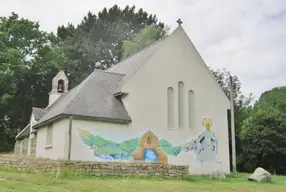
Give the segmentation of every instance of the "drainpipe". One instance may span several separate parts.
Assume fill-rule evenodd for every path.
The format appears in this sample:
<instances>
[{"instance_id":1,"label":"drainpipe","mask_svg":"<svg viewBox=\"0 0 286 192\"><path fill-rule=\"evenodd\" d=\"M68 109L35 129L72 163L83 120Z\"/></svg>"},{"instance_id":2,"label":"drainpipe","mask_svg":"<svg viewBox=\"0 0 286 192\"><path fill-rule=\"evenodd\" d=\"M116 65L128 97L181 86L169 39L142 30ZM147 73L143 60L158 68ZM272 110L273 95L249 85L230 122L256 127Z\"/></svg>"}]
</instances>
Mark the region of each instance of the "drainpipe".
<instances>
[{"instance_id":1,"label":"drainpipe","mask_svg":"<svg viewBox=\"0 0 286 192\"><path fill-rule=\"evenodd\" d=\"M231 116L231 128L232 144L232 159L233 171L236 175L237 172L236 163L236 148L235 143L236 145L235 138L235 124L234 109L233 92L233 85L232 76L230 76L230 100Z\"/></svg>"},{"instance_id":2,"label":"drainpipe","mask_svg":"<svg viewBox=\"0 0 286 192\"><path fill-rule=\"evenodd\" d=\"M69 141L68 146L68 160L70 160L71 154L71 143L72 135L71 137L72 129L72 124L73 116L70 116L69 120L69 124L68 137L68 143Z\"/></svg>"}]
</instances>

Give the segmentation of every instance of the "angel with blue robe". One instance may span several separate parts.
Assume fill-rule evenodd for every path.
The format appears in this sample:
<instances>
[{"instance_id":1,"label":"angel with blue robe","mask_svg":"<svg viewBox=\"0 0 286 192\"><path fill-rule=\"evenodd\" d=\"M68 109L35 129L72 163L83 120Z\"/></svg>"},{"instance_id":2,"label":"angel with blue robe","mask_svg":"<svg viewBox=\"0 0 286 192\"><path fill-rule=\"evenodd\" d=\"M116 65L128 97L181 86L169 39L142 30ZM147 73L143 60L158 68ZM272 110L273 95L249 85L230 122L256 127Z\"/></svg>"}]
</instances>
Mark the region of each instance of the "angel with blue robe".
<instances>
[{"instance_id":1,"label":"angel with blue robe","mask_svg":"<svg viewBox=\"0 0 286 192\"><path fill-rule=\"evenodd\" d=\"M183 148L183 150L188 151L193 151L197 155L197 159L201 162L201 165L203 165L203 162L207 162L214 161L217 153L218 151L218 141L216 137L214 132L211 130L213 123L211 118L204 118L202 123L205 129L198 137L198 138L187 143Z\"/></svg>"}]
</instances>

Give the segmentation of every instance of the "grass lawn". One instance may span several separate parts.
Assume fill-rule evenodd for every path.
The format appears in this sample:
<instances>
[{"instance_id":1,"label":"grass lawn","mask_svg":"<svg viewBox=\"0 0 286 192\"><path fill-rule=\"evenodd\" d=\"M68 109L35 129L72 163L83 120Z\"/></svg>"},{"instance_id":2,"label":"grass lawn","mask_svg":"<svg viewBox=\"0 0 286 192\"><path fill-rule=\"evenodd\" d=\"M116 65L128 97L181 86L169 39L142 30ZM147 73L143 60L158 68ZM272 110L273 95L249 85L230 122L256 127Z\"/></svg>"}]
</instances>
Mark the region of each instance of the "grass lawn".
<instances>
[{"instance_id":1,"label":"grass lawn","mask_svg":"<svg viewBox=\"0 0 286 192\"><path fill-rule=\"evenodd\" d=\"M192 177L187 180L139 179L135 178L111 178L105 179L101 178L81 177L83 176L58 178L42 174L30 174L0 170L0 178L4 178L6 180L0 180L0 192L19 192L68 192L72 191L77 192L92 192L96 191L103 192L109 192L113 191L124 192L173 192L177 191L182 192L249 192L255 191L256 192L286 192L286 176L273 176L273 183L269 184L262 184L250 182L246 180L248 174L239 174L238 177L229 176L226 181L219 181L211 180L206 177Z\"/></svg>"}]
</instances>

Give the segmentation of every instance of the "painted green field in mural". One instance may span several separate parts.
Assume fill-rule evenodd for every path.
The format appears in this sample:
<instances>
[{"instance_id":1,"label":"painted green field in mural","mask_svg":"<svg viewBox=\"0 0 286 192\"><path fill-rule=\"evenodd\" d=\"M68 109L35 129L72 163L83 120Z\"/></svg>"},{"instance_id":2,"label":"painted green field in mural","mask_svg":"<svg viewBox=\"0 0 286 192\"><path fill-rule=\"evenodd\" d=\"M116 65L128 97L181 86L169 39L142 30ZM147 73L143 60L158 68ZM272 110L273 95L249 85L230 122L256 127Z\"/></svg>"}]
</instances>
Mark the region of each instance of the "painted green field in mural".
<instances>
[{"instance_id":1,"label":"painted green field in mural","mask_svg":"<svg viewBox=\"0 0 286 192\"><path fill-rule=\"evenodd\" d=\"M144 133L140 134L139 132L137 138L130 138L120 135L116 136L123 142L118 142L112 141L102 137L102 133L98 132L94 134L82 128L77 129L79 135L84 144L88 146L92 150L94 157L101 159L108 160L117 160L140 161L162 163L168 163L169 156L178 156L182 152L188 152L192 151L196 154L196 158L200 163L202 167L205 162L214 162L218 151L218 140L215 134L212 130L213 121L210 117L206 117L202 119L202 124L205 130L198 135L197 138L190 140L192 141L183 142L179 144L173 145L161 135L160 138L149 129ZM117 140L115 136L115 140Z\"/></svg>"},{"instance_id":2,"label":"painted green field in mural","mask_svg":"<svg viewBox=\"0 0 286 192\"><path fill-rule=\"evenodd\" d=\"M85 145L89 146L90 148L94 150L94 156L105 159L131 159L132 161L132 154L139 150L140 146L141 138L133 138L126 140L120 143L109 140L108 140L98 135L95 135L83 129L78 129L79 134L81 138ZM166 156L170 155L177 156L182 150L182 146L173 146L171 143L164 139L162 139L158 141L158 148L163 151ZM150 134L154 134L152 133L150 132Z\"/></svg>"},{"instance_id":3,"label":"painted green field in mural","mask_svg":"<svg viewBox=\"0 0 286 192\"><path fill-rule=\"evenodd\" d=\"M163 139L159 141L159 148L163 150L165 154L170 155L176 156L180 153L182 148L181 146L173 147L172 144L170 144L167 140Z\"/></svg>"},{"instance_id":4,"label":"painted green field in mural","mask_svg":"<svg viewBox=\"0 0 286 192\"><path fill-rule=\"evenodd\" d=\"M83 177L57 178L40 174L33 175L20 173L6 172L0 171L0 192L30 192L34 191L49 192L89 192L87 191L100 192L145 192L153 191L160 192L215 192L227 192L231 191L238 192L267 192L271 191L276 192L284 192L286 188L286 176L273 176L273 183L269 184L263 184L253 183L246 180L248 174L239 174L237 178L228 176L227 181L217 181L211 180L205 177L193 177L187 180L173 180L151 179L139 179L129 178L107 179Z\"/></svg>"}]
</instances>

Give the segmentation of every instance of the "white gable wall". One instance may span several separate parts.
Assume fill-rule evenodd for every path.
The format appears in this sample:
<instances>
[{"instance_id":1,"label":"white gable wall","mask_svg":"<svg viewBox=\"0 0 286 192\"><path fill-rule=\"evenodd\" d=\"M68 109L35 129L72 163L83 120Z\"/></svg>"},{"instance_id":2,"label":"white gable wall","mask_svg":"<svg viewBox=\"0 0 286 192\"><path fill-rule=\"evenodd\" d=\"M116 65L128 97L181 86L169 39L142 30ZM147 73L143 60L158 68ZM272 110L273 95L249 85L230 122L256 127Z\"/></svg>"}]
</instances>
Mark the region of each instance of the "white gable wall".
<instances>
[{"instance_id":1,"label":"white gable wall","mask_svg":"<svg viewBox=\"0 0 286 192\"><path fill-rule=\"evenodd\" d=\"M217 161L222 161L222 170L229 174L229 155L227 121L227 110L229 107L229 102L224 94L210 73L195 49L190 43L189 39L180 27L167 39L166 39L162 46L124 85L121 90L130 94L123 98L123 102L132 120L130 124L120 124L82 120L74 119L72 123L72 135L71 160L102 160L94 155L94 150L97 150L86 144L78 129L85 131L95 136L98 135L106 140L119 143L134 138L139 138L150 128L153 133L160 139L165 139L175 147L183 144L194 139L204 130L201 123L202 118L209 115L215 123L212 129L216 134L219 141L219 151L217 157ZM68 153L68 135L69 119L54 122L53 135L53 148L45 149L46 139L46 127L39 129L37 139L37 156L48 157L54 159L67 159ZM173 164L178 164L189 165L191 174L211 172L213 168L218 167L216 162L210 166L199 167L193 152L182 152L177 156L168 156L168 163ZM174 129L167 129L167 88L171 86L175 92L175 125ZM185 109L184 114L185 126L182 130L178 128L178 81L184 82ZM188 115L188 90L194 91L195 100L194 127L189 128Z\"/></svg>"},{"instance_id":2,"label":"white gable wall","mask_svg":"<svg viewBox=\"0 0 286 192\"><path fill-rule=\"evenodd\" d=\"M202 118L206 116L210 116L214 122L213 130L216 134L219 141L219 152L217 157L217 161L223 161L222 167L225 172L229 172L229 148L228 139L227 116L227 110L229 107L229 101L217 83L208 70L195 48L191 45L189 40L184 31L179 27L164 43L160 49L139 69L123 87L121 91L130 93L123 101L132 120L132 128L152 128L158 132L168 140L175 143L189 141L203 131L201 124ZM175 92L175 124L178 125L178 82L183 80L185 87L184 99L185 107L185 129L180 129L176 126L174 130L167 129L167 88L171 86ZM189 129L188 124L188 91L193 89L195 100L195 128ZM183 160L175 162L180 164L189 161ZM193 166L192 169L194 170L197 168Z\"/></svg>"},{"instance_id":3,"label":"white gable wall","mask_svg":"<svg viewBox=\"0 0 286 192\"><path fill-rule=\"evenodd\" d=\"M37 134L37 140L36 157L39 157L53 159L67 159L68 155L68 136L69 120L67 119L61 119L63 120L56 121L53 123L52 134L52 145L53 146L49 147L46 145L47 131L47 126L42 127L38 129Z\"/></svg>"}]
</instances>

